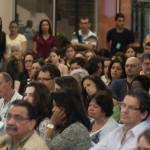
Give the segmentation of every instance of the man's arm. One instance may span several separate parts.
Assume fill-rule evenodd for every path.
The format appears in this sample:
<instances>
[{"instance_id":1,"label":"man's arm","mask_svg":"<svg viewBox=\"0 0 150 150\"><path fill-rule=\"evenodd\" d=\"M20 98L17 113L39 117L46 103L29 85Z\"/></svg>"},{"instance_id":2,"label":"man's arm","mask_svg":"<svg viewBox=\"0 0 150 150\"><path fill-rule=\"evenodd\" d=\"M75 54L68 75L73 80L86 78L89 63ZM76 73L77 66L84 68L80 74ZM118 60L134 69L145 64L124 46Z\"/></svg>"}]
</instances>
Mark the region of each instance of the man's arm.
<instances>
[{"instance_id":1,"label":"man's arm","mask_svg":"<svg viewBox=\"0 0 150 150\"><path fill-rule=\"evenodd\" d=\"M3 72L7 72L8 67L10 60L11 62L12 56L11 54L10 56L6 61L2 67L0 71Z\"/></svg>"},{"instance_id":2,"label":"man's arm","mask_svg":"<svg viewBox=\"0 0 150 150\"><path fill-rule=\"evenodd\" d=\"M111 46L110 41L109 43L106 39L106 43L107 49L110 53L111 51Z\"/></svg>"},{"instance_id":3,"label":"man's arm","mask_svg":"<svg viewBox=\"0 0 150 150\"><path fill-rule=\"evenodd\" d=\"M22 60L20 59L18 59L17 62L17 70L18 72L22 72L23 70Z\"/></svg>"},{"instance_id":4,"label":"man's arm","mask_svg":"<svg viewBox=\"0 0 150 150\"><path fill-rule=\"evenodd\" d=\"M77 41L73 41L71 44L78 50L85 49L93 49L94 47L95 46L91 43L86 44L75 42Z\"/></svg>"}]
</instances>

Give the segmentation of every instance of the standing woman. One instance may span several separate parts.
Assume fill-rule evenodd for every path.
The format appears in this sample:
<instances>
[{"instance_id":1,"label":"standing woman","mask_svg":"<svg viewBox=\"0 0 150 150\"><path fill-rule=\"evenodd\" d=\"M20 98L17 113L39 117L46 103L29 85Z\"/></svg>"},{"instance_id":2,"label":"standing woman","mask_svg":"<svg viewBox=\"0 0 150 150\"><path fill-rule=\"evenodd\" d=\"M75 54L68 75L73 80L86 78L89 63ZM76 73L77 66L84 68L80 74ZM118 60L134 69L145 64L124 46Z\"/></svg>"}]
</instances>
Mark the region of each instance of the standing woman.
<instances>
[{"instance_id":1,"label":"standing woman","mask_svg":"<svg viewBox=\"0 0 150 150\"><path fill-rule=\"evenodd\" d=\"M46 19L45 19L41 21L39 27L39 34L36 34L33 38L33 44L32 48L33 52L37 52L36 53L38 52L44 59L48 59L50 51L51 51L51 48L55 48L53 47L57 46L57 42L56 37L52 36L51 26L49 21Z\"/></svg>"},{"instance_id":2,"label":"standing woman","mask_svg":"<svg viewBox=\"0 0 150 150\"><path fill-rule=\"evenodd\" d=\"M57 66L60 71L61 75L62 76L67 75L68 71L68 67L66 65L62 64L61 65L59 61L60 59L60 53L58 49L54 50L53 49L50 53L50 61Z\"/></svg>"},{"instance_id":3,"label":"standing woman","mask_svg":"<svg viewBox=\"0 0 150 150\"><path fill-rule=\"evenodd\" d=\"M2 30L2 20L0 16L0 62L3 57L5 51L6 43L6 35Z\"/></svg>"},{"instance_id":4,"label":"standing woman","mask_svg":"<svg viewBox=\"0 0 150 150\"><path fill-rule=\"evenodd\" d=\"M6 49L4 55L4 60L5 60L10 57L11 49L10 49L12 44L14 43L18 43L21 44L22 48L21 54L23 57L26 53L27 47L27 41L25 36L21 34L18 34L19 27L17 22L16 21L12 21L10 24L9 28L10 32L10 34L8 35L6 35Z\"/></svg>"}]
</instances>

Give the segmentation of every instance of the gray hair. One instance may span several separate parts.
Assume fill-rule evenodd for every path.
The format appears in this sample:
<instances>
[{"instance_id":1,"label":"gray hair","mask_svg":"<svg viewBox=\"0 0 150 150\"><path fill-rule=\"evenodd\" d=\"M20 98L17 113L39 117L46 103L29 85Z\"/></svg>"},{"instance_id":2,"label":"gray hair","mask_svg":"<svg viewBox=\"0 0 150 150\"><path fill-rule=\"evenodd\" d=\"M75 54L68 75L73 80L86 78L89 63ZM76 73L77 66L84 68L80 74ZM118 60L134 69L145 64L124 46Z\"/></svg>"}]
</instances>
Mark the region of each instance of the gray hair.
<instances>
[{"instance_id":1,"label":"gray hair","mask_svg":"<svg viewBox=\"0 0 150 150\"><path fill-rule=\"evenodd\" d=\"M143 53L140 59L140 60L142 64L144 60L149 59L150 61L150 52L145 52L147 53Z\"/></svg>"},{"instance_id":2,"label":"gray hair","mask_svg":"<svg viewBox=\"0 0 150 150\"><path fill-rule=\"evenodd\" d=\"M89 72L88 74L87 70L83 69L77 69L73 70L70 74L70 76L77 75L82 79L87 76L89 76Z\"/></svg>"},{"instance_id":3,"label":"gray hair","mask_svg":"<svg viewBox=\"0 0 150 150\"><path fill-rule=\"evenodd\" d=\"M17 43L13 43L11 46L11 50L12 52L12 47L17 46L15 47L19 47L20 51L22 51L22 47L21 44Z\"/></svg>"}]
</instances>

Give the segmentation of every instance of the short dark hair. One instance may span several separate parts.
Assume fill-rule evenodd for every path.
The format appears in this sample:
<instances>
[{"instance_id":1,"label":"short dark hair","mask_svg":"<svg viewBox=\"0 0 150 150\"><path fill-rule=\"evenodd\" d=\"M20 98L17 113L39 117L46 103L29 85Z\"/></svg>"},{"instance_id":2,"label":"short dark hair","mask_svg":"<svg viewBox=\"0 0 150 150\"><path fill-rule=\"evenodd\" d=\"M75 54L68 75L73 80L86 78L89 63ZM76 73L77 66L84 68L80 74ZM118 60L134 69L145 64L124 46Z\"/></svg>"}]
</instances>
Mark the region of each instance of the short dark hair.
<instances>
[{"instance_id":1,"label":"short dark hair","mask_svg":"<svg viewBox=\"0 0 150 150\"><path fill-rule=\"evenodd\" d=\"M51 99L54 100L55 100L55 102L58 107L62 107L66 109L65 110L67 120L64 126L62 126L60 132L61 132L73 123L77 122L78 121L82 123L90 132L91 128L91 127L89 119L86 114L83 107L82 101L79 94L76 90L72 89L68 89L64 88L66 89L61 89L51 93Z\"/></svg>"},{"instance_id":2,"label":"short dark hair","mask_svg":"<svg viewBox=\"0 0 150 150\"><path fill-rule=\"evenodd\" d=\"M87 62L86 67L86 69L90 75L95 74L93 73L97 72L98 68L99 70L98 63L100 63L101 61L102 65L103 68L103 61L98 57L93 57Z\"/></svg>"},{"instance_id":3,"label":"short dark hair","mask_svg":"<svg viewBox=\"0 0 150 150\"><path fill-rule=\"evenodd\" d=\"M62 55L60 54L60 50L58 49L52 49L50 52L50 53L53 52L58 56Z\"/></svg>"},{"instance_id":4,"label":"short dark hair","mask_svg":"<svg viewBox=\"0 0 150 150\"><path fill-rule=\"evenodd\" d=\"M125 20L125 16L121 13L117 13L115 16L115 21L117 21L119 17L124 18Z\"/></svg>"},{"instance_id":5,"label":"short dark hair","mask_svg":"<svg viewBox=\"0 0 150 150\"><path fill-rule=\"evenodd\" d=\"M40 71L45 72L49 71L47 72L49 72L51 77L55 78L56 77L60 77L61 75L60 71L57 67L56 65L47 63L47 64L43 66L38 70L37 75L38 75Z\"/></svg>"},{"instance_id":6,"label":"short dark hair","mask_svg":"<svg viewBox=\"0 0 150 150\"><path fill-rule=\"evenodd\" d=\"M100 56L98 57L103 56L107 58L111 58L111 53L106 49L103 48L98 51L98 56Z\"/></svg>"},{"instance_id":7,"label":"short dark hair","mask_svg":"<svg viewBox=\"0 0 150 150\"><path fill-rule=\"evenodd\" d=\"M70 66L74 63L76 63L83 68L85 67L85 63L84 59L79 57L77 57L73 58L70 62Z\"/></svg>"},{"instance_id":8,"label":"short dark hair","mask_svg":"<svg viewBox=\"0 0 150 150\"><path fill-rule=\"evenodd\" d=\"M13 81L11 77L8 73L4 72L0 72L0 74L2 74L4 79L6 83L10 81L13 83Z\"/></svg>"},{"instance_id":9,"label":"short dark hair","mask_svg":"<svg viewBox=\"0 0 150 150\"><path fill-rule=\"evenodd\" d=\"M108 72L108 76L110 80L112 80L111 71L111 69L114 63L119 63L120 64L123 71L123 76L121 76L121 78L125 78L126 76L125 69L124 64L125 66L124 62L119 59L115 59L113 60L112 60L109 66Z\"/></svg>"},{"instance_id":10,"label":"short dark hair","mask_svg":"<svg viewBox=\"0 0 150 150\"><path fill-rule=\"evenodd\" d=\"M140 59L140 60L142 64L144 60L149 59L150 61L150 52L145 52L147 53L143 53Z\"/></svg>"},{"instance_id":11,"label":"short dark hair","mask_svg":"<svg viewBox=\"0 0 150 150\"><path fill-rule=\"evenodd\" d=\"M141 88L142 88L146 91L148 92L149 90L150 84L150 80L147 76L143 75L137 75L139 76L135 76L131 83L131 86L134 81L138 81L141 82L142 86Z\"/></svg>"},{"instance_id":12,"label":"short dark hair","mask_svg":"<svg viewBox=\"0 0 150 150\"><path fill-rule=\"evenodd\" d=\"M39 25L39 35L42 35L43 33L42 28L42 24L45 20L47 22L49 26L49 31L48 29L49 34L52 34L52 30L49 20L45 19L41 20L41 21Z\"/></svg>"},{"instance_id":13,"label":"short dark hair","mask_svg":"<svg viewBox=\"0 0 150 150\"><path fill-rule=\"evenodd\" d=\"M32 104L27 101L20 100L16 100L12 102L11 105L12 107L12 105L18 107L16 106L21 107L25 107L27 110L27 115L29 119L29 120L33 120L31 119L36 120L36 112L35 108Z\"/></svg>"},{"instance_id":14,"label":"short dark hair","mask_svg":"<svg viewBox=\"0 0 150 150\"><path fill-rule=\"evenodd\" d=\"M18 26L19 26L18 22L14 20L10 22L10 27L12 23L16 23L17 25Z\"/></svg>"},{"instance_id":15,"label":"short dark hair","mask_svg":"<svg viewBox=\"0 0 150 150\"><path fill-rule=\"evenodd\" d=\"M82 18L84 20L88 19L89 23L91 23L90 19L86 16L82 16L81 18L80 16L80 23Z\"/></svg>"},{"instance_id":16,"label":"short dark hair","mask_svg":"<svg viewBox=\"0 0 150 150\"><path fill-rule=\"evenodd\" d=\"M131 45L127 45L124 49L124 53L126 53L126 51L130 48L132 48L134 50L135 54L134 58L135 57L136 57L137 54L133 46Z\"/></svg>"},{"instance_id":17,"label":"short dark hair","mask_svg":"<svg viewBox=\"0 0 150 150\"><path fill-rule=\"evenodd\" d=\"M141 137L145 137L148 143L150 144L150 129L146 129L145 131L140 134L138 138L138 143Z\"/></svg>"},{"instance_id":18,"label":"short dark hair","mask_svg":"<svg viewBox=\"0 0 150 150\"><path fill-rule=\"evenodd\" d=\"M150 42L147 42L145 45L145 47L148 46L150 46Z\"/></svg>"},{"instance_id":19,"label":"short dark hair","mask_svg":"<svg viewBox=\"0 0 150 150\"><path fill-rule=\"evenodd\" d=\"M102 111L103 112L104 112L106 117L110 117L113 113L113 106L114 108L112 97L109 95L108 95L106 91L102 91L98 92L94 94L89 97L88 103L90 103L92 99L95 99L96 103L101 107Z\"/></svg>"},{"instance_id":20,"label":"short dark hair","mask_svg":"<svg viewBox=\"0 0 150 150\"><path fill-rule=\"evenodd\" d=\"M150 95L147 93L149 92L147 92L141 88L135 88L137 89L133 89L127 92L125 96L131 96L137 99L139 103L140 112L143 113L146 111L148 112L148 114L146 118L142 120L142 121L146 120L149 115L150 111Z\"/></svg>"},{"instance_id":21,"label":"short dark hair","mask_svg":"<svg viewBox=\"0 0 150 150\"><path fill-rule=\"evenodd\" d=\"M45 61L42 59L35 59L32 64L33 65L35 63L37 63L41 66L45 65Z\"/></svg>"}]
</instances>

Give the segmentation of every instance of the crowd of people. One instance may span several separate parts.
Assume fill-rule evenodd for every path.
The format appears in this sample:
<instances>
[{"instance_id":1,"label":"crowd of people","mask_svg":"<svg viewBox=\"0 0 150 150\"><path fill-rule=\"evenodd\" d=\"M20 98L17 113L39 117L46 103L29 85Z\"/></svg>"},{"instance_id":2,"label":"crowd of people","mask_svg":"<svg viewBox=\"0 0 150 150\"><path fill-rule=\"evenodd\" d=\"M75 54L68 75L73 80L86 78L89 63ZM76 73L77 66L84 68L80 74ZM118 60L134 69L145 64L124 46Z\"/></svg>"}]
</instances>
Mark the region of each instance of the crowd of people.
<instances>
[{"instance_id":1,"label":"crowd of people","mask_svg":"<svg viewBox=\"0 0 150 150\"><path fill-rule=\"evenodd\" d=\"M49 21L45 19L40 22L39 27L39 32L33 36L33 44L32 48L27 46L28 41L25 35L18 33L19 27L17 21L12 21L9 26L10 34L6 36L2 29L2 20L0 17L0 58L3 65L0 70L0 150L17 150L21 149L28 150L82 150L134 150L138 148L140 150L150 149L150 55L150 42L147 38L142 56L138 59L134 46L134 40L133 33L124 27L125 16L120 13L115 16L116 27L108 31L106 38L106 43L107 49L103 48L96 52L96 47L98 40L97 35L90 30L91 23L89 18L85 17L81 17L79 24L81 29L73 33L72 41L65 48L64 56L57 45L57 39L52 34L51 26ZM31 31L32 23L28 20L28 25L24 28L22 34Z\"/></svg>"}]
</instances>

